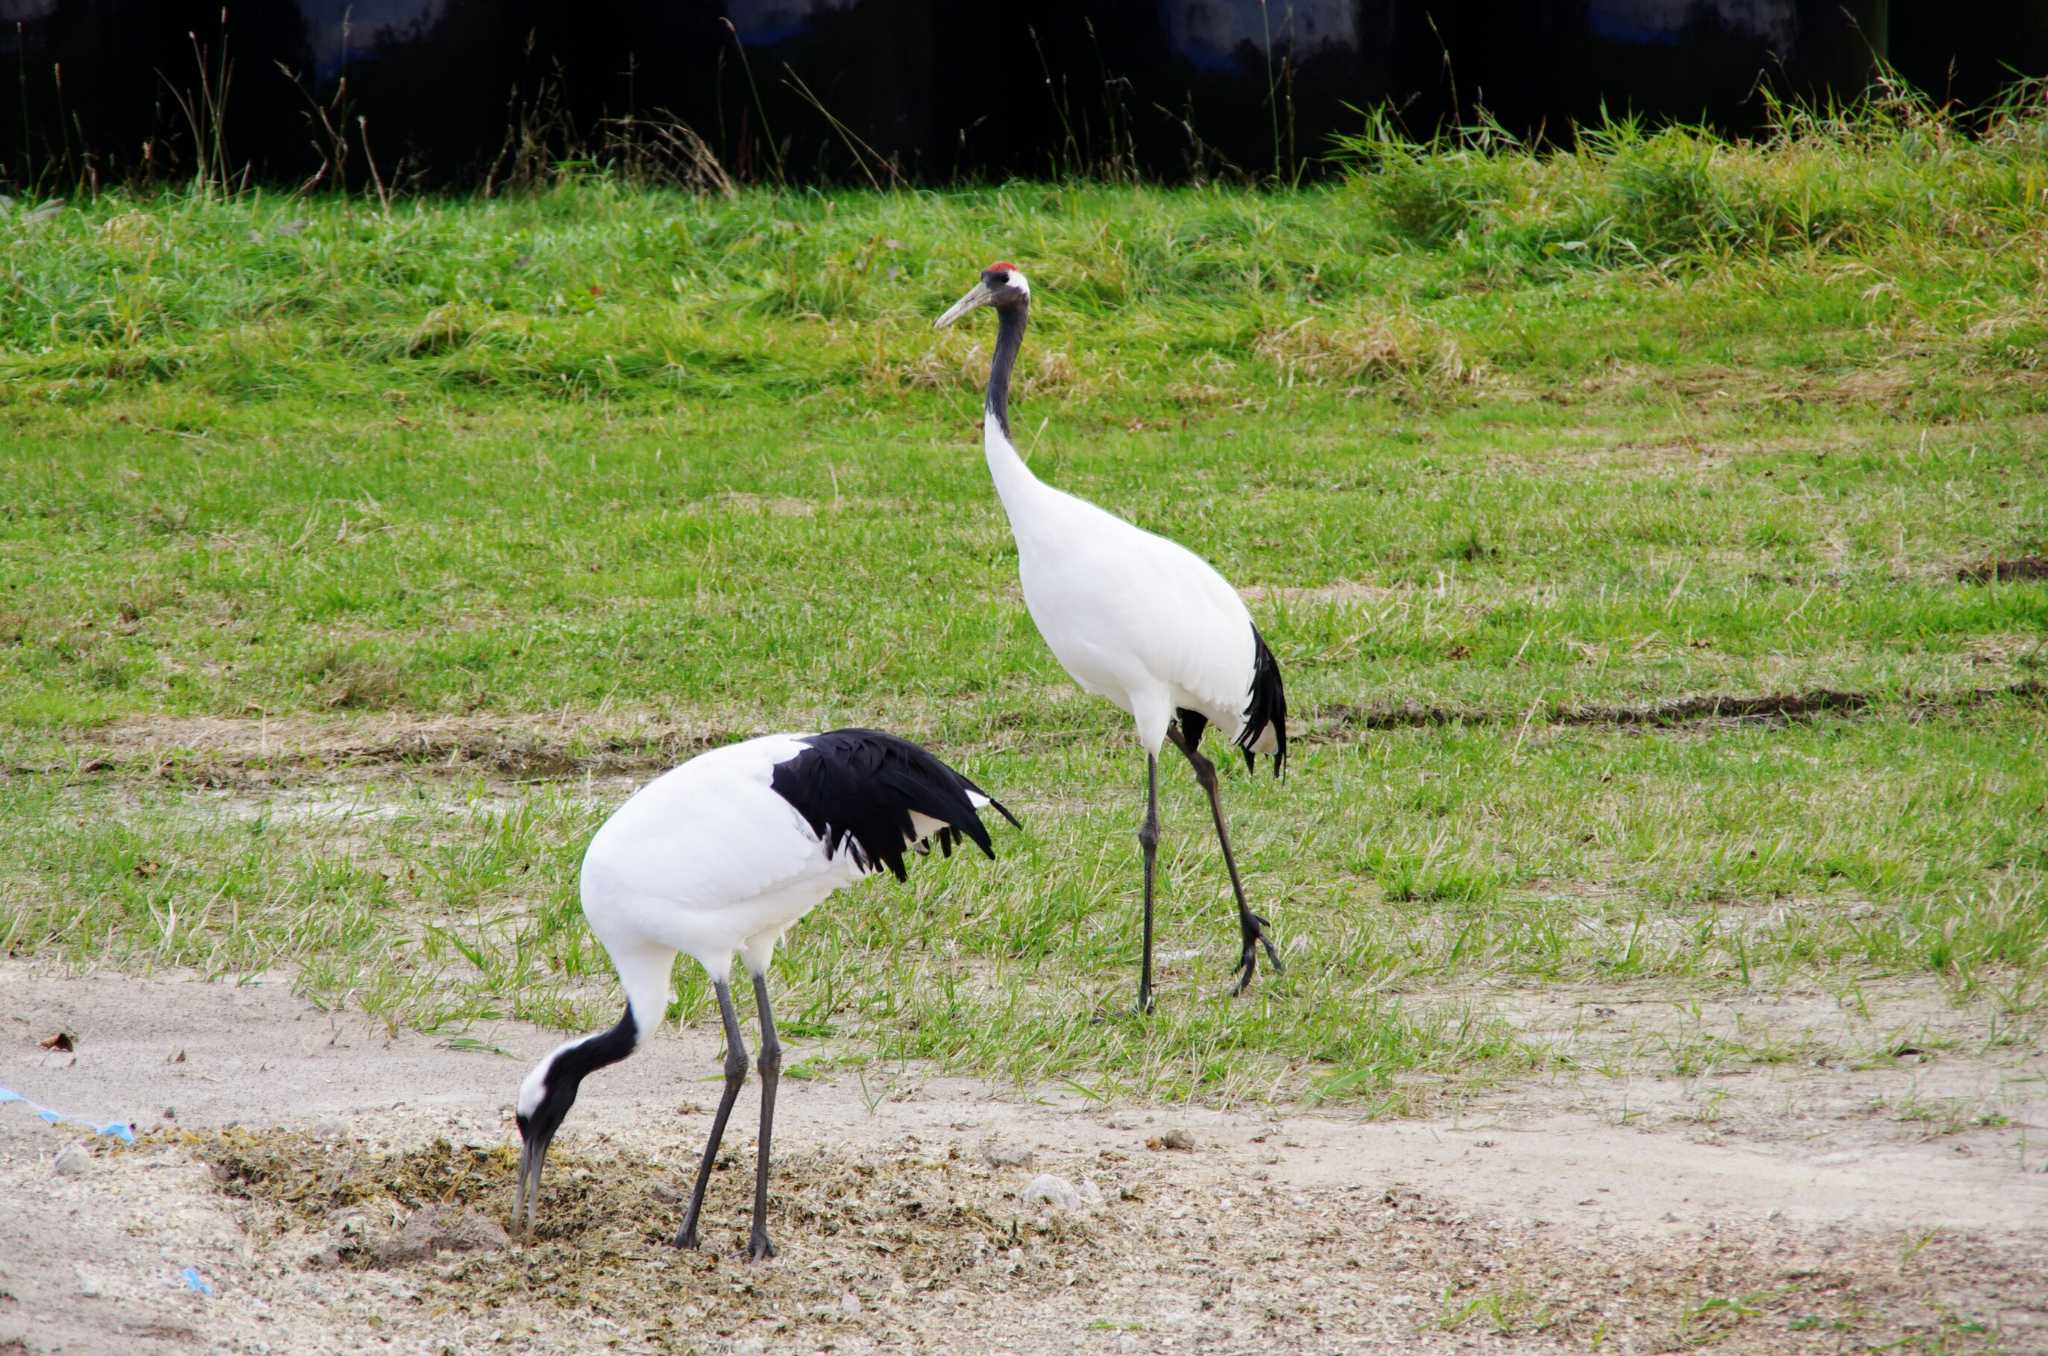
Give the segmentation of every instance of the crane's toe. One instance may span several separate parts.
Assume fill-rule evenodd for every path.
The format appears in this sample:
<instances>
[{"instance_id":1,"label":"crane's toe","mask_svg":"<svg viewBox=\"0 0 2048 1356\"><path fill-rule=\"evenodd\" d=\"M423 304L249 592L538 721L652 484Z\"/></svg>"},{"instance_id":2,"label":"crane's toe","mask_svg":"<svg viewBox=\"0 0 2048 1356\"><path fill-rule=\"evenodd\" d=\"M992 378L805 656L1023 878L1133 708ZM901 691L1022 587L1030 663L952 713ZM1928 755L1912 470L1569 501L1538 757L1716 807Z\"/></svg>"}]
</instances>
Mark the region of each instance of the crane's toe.
<instances>
[{"instance_id":1,"label":"crane's toe","mask_svg":"<svg viewBox=\"0 0 2048 1356\"><path fill-rule=\"evenodd\" d=\"M699 1236L694 1220L681 1228L673 1241L675 1247L682 1249L693 1250L698 1248L700 1244Z\"/></svg>"},{"instance_id":2,"label":"crane's toe","mask_svg":"<svg viewBox=\"0 0 2048 1356\"><path fill-rule=\"evenodd\" d=\"M755 1233L750 1238L749 1255L751 1261L762 1261L773 1258L777 1253L764 1231Z\"/></svg>"},{"instance_id":3,"label":"crane's toe","mask_svg":"<svg viewBox=\"0 0 2048 1356\"><path fill-rule=\"evenodd\" d=\"M1235 970L1235 982L1232 989L1232 997L1241 996L1249 987L1255 977L1256 963L1256 947L1247 944L1242 954L1239 966Z\"/></svg>"},{"instance_id":4,"label":"crane's toe","mask_svg":"<svg viewBox=\"0 0 2048 1356\"><path fill-rule=\"evenodd\" d=\"M1284 967L1268 929L1268 921L1261 916L1247 911L1241 917L1243 946L1239 965L1235 972L1238 979L1232 993L1239 996L1246 991L1255 977L1259 947L1263 947L1275 973L1284 973Z\"/></svg>"}]
</instances>

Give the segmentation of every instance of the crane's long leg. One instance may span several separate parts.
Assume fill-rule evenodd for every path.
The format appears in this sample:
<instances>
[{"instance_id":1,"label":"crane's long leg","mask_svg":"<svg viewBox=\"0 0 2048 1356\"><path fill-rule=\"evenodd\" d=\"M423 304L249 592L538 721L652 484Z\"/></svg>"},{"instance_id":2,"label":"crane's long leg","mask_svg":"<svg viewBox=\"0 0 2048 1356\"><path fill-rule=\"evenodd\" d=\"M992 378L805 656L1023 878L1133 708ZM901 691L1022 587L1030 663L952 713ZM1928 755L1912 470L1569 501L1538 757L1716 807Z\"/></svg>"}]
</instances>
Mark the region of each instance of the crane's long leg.
<instances>
[{"instance_id":1,"label":"crane's long leg","mask_svg":"<svg viewBox=\"0 0 2048 1356\"><path fill-rule=\"evenodd\" d=\"M1242 952L1233 994L1243 994L1255 976L1258 947L1262 944L1276 973L1284 973L1284 968L1270 935L1267 920L1251 911L1247 904L1229 838L1214 764L1197 750L1198 730L1191 739L1185 737L1178 727L1169 727L1169 737L1188 759L1210 802L1214 822L1238 908L1242 940Z\"/></svg>"},{"instance_id":2,"label":"crane's long leg","mask_svg":"<svg viewBox=\"0 0 2048 1356\"><path fill-rule=\"evenodd\" d=\"M726 1041L725 1084L684 1220L675 1240L676 1247L695 1249L699 1244L698 1221L708 1185L708 1181L728 1120L747 1071L747 1054L727 979L718 976L714 981L714 990L719 1003Z\"/></svg>"},{"instance_id":3,"label":"crane's long leg","mask_svg":"<svg viewBox=\"0 0 2048 1356\"><path fill-rule=\"evenodd\" d=\"M758 974L752 979L762 1036L758 1064L762 1082L762 1094L753 1221L749 1245L750 1259L758 1261L774 1256L775 1251L769 1240L765 1224L773 1119L781 1065L781 1048L773 1021L764 976Z\"/></svg>"},{"instance_id":4,"label":"crane's long leg","mask_svg":"<svg viewBox=\"0 0 2048 1356\"><path fill-rule=\"evenodd\" d=\"M1151 985L1156 851L1160 833L1157 803L1157 755L1147 752L1147 814L1137 834L1143 854L1143 947L1138 1008L1141 1015L1153 1011Z\"/></svg>"}]
</instances>

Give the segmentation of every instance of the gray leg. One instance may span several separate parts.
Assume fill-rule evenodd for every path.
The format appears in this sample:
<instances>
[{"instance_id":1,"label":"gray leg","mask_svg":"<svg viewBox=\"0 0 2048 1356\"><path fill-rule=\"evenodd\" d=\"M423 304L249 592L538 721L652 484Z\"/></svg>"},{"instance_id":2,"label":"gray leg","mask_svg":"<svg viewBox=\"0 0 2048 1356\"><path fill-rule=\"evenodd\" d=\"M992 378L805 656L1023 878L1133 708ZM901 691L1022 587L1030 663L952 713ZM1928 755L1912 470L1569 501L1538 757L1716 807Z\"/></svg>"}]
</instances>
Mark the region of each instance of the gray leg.
<instances>
[{"instance_id":1,"label":"gray leg","mask_svg":"<svg viewBox=\"0 0 2048 1356\"><path fill-rule=\"evenodd\" d=\"M1220 801L1218 780L1215 767L1192 743L1185 740L1178 729L1169 727L1169 735L1189 761L1210 802L1214 824L1222 850L1239 913L1242 947L1234 994L1243 994L1255 976L1258 947L1262 944L1276 973L1285 973L1267 929L1267 921L1248 908L1235 862Z\"/></svg>"},{"instance_id":2,"label":"gray leg","mask_svg":"<svg viewBox=\"0 0 2048 1356\"><path fill-rule=\"evenodd\" d=\"M714 979L714 990L719 1003L726 1041L725 1084L683 1224L675 1240L676 1246L695 1249L699 1244L698 1222L711 1171L731 1112L746 1074L748 1060L728 982L723 978Z\"/></svg>"},{"instance_id":3,"label":"gray leg","mask_svg":"<svg viewBox=\"0 0 2048 1356\"><path fill-rule=\"evenodd\" d=\"M755 975L753 985L762 1036L758 1064L762 1082L762 1095L753 1222L750 1240L750 1259L758 1261L774 1256L775 1251L769 1240L765 1225L773 1118L781 1064L781 1048L772 1017L764 976Z\"/></svg>"},{"instance_id":4,"label":"gray leg","mask_svg":"<svg viewBox=\"0 0 2048 1356\"><path fill-rule=\"evenodd\" d=\"M1138 832L1144 863L1143 898L1143 946L1138 1010L1142 1014L1150 1013L1154 1007L1151 989L1154 906L1154 882L1157 845L1160 833L1156 791L1157 759L1148 752L1147 764L1148 800L1146 817Z\"/></svg>"}]
</instances>

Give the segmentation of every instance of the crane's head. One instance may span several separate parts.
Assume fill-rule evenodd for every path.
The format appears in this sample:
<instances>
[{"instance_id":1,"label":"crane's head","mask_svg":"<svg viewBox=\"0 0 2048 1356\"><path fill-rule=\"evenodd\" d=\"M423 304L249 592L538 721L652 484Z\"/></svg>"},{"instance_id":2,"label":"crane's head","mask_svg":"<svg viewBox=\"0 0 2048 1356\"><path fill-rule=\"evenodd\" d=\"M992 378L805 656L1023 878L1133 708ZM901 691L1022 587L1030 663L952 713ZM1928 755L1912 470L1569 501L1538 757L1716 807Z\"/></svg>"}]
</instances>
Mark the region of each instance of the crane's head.
<instances>
[{"instance_id":1,"label":"crane's head","mask_svg":"<svg viewBox=\"0 0 2048 1356\"><path fill-rule=\"evenodd\" d=\"M562 1044L537 1064L520 1085L514 1112L522 1143L514 1221L523 1222L530 1232L536 1212L542 1169L550 1143L574 1103L583 1079L595 1070L625 1058L636 1048L640 1026L629 1003L619 1023L608 1031Z\"/></svg>"},{"instance_id":2,"label":"crane's head","mask_svg":"<svg viewBox=\"0 0 2048 1356\"><path fill-rule=\"evenodd\" d=\"M581 1081L593 1066L589 1039L566 1042L537 1064L521 1083L514 1114L522 1142L514 1220L531 1232L536 1212L542 1172L549 1146L577 1097Z\"/></svg>"},{"instance_id":3,"label":"crane's head","mask_svg":"<svg viewBox=\"0 0 2048 1356\"><path fill-rule=\"evenodd\" d=\"M1023 273L1008 261L999 261L988 266L975 286L934 322L934 328L945 328L964 315L983 306L992 305L1003 311L1028 304L1030 289Z\"/></svg>"},{"instance_id":4,"label":"crane's head","mask_svg":"<svg viewBox=\"0 0 2048 1356\"><path fill-rule=\"evenodd\" d=\"M515 1108L516 1122L522 1141L514 1216L515 1225L523 1224L530 1233L536 1212L541 1175L548 1147L574 1101L580 1080L557 1078L555 1067L560 1049L541 1061L522 1082Z\"/></svg>"}]
</instances>

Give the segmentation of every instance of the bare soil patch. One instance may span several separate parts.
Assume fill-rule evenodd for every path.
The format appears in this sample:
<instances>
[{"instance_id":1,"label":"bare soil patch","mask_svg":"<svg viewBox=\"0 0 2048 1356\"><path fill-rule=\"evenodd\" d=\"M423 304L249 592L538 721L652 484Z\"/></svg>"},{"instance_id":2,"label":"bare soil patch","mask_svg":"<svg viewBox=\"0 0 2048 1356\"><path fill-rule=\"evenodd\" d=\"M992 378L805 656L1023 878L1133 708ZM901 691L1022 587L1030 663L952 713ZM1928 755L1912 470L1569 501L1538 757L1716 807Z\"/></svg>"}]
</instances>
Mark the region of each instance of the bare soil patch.
<instances>
[{"instance_id":1,"label":"bare soil patch","mask_svg":"<svg viewBox=\"0 0 2048 1356\"><path fill-rule=\"evenodd\" d=\"M1322 708L1315 733L1326 738L1342 738L1353 731L1469 724L1531 723L1558 726L1671 727L1694 724L1781 723L1866 712L1880 701L1871 694L1827 689L1793 693L1746 695L1704 694L1644 705L1589 705L1558 707L1533 713L1409 704L1385 709L1337 703ZM1962 710L2003 699L2038 700L2048 695L2048 684L2032 679L2005 686L1903 695L1901 700L1927 714L1948 710Z\"/></svg>"},{"instance_id":2,"label":"bare soil patch","mask_svg":"<svg viewBox=\"0 0 2048 1356\"><path fill-rule=\"evenodd\" d=\"M1693 436L1644 440L1619 436L1612 430L1593 430L1578 434L1543 454L1517 456L1497 455L1492 460L1503 469L1534 475L1596 471L1662 478L1702 473L1730 465L1735 449L1708 444Z\"/></svg>"},{"instance_id":3,"label":"bare soil patch","mask_svg":"<svg viewBox=\"0 0 2048 1356\"><path fill-rule=\"evenodd\" d=\"M2016 1020L1983 1006L1959 1004L1922 982L1886 981L1826 992L1806 989L1697 996L1666 986L1555 986L1494 996L1493 1008L1567 1067L1605 1071L1603 1078L1504 1091L1492 1104L1510 1121L1524 1105L1543 1115L1567 1106L1613 1123L1721 1146L1800 1145L1825 1156L1889 1155L1940 1142L1943 1172L1952 1164L2005 1155L2022 1174L2048 1166L2025 1146L2026 1128L2048 1123L2048 1059L2038 1021Z\"/></svg>"},{"instance_id":4,"label":"bare soil patch","mask_svg":"<svg viewBox=\"0 0 2048 1356\"><path fill-rule=\"evenodd\" d=\"M1962 581L1979 583L2023 581L2048 579L2048 555L2024 555L2014 558L1988 560L1958 569L1956 577Z\"/></svg>"},{"instance_id":5,"label":"bare soil patch","mask_svg":"<svg viewBox=\"0 0 2048 1356\"><path fill-rule=\"evenodd\" d=\"M204 785L240 785L310 772L344 773L353 769L402 766L423 771L543 778L591 773L638 772L669 767L702 750L763 732L748 724L714 719L662 719L651 714L567 713L503 715L424 716L383 712L356 717L146 717L119 721L80 735L77 766L15 766L15 773L148 774Z\"/></svg>"},{"instance_id":6,"label":"bare soil patch","mask_svg":"<svg viewBox=\"0 0 2048 1356\"><path fill-rule=\"evenodd\" d=\"M2036 1044L1966 1049L1983 1015L1917 992L1709 1001L1703 1021L1646 989L1618 996L1544 991L1522 1014L1531 1031L1583 1033L1572 1050L1588 1066L1637 1044L1738 1035L1760 1023L1835 1050L1866 1030L1908 1030L1957 1078L2009 1083L2005 1125L1940 1136L1879 1109L1927 1074L1899 1063L1742 1065L1713 1121L1697 1116L1702 1075L1549 1078L1510 1088L1449 1118L1388 1122L1290 1108L1101 1107L1056 1089L1007 1089L910 1068L784 1083L770 1224L781 1255L766 1266L744 1262L754 1098L743 1096L707 1206L703 1252L669 1247L718 1088L716 1032L692 1026L590 1081L550 1163L536 1238L472 1251L379 1252L425 1209L459 1210L509 1224L514 1146L508 1106L520 1075L559 1036L515 1023L479 1025L454 1042L313 1010L281 984L61 975L0 962L6 1083L43 1104L144 1128L133 1150L95 1139L84 1171L53 1172L54 1154L85 1134L0 1107L0 1195L20 1204L0 1226L0 1339L31 1351L358 1351L369 1341L460 1351L1080 1351L1665 1351L1710 1341L1733 1352L1836 1351L1894 1342L1945 1350L2037 1350L2048 1341L2048 1175L2023 1130L2047 1116ZM1069 1211L1024 1201L1023 1186L1041 1171L1098 1186L1102 1204ZM1790 1095L1808 1108L1797 1135L1772 1132L1773 1108ZM73 1052L42 1051L36 1040L56 1028L74 1033Z\"/></svg>"},{"instance_id":7,"label":"bare soil patch","mask_svg":"<svg viewBox=\"0 0 2048 1356\"><path fill-rule=\"evenodd\" d=\"M579 713L420 717L379 712L358 717L229 718L225 717L145 718L121 721L79 736L77 760L61 765L14 764L0 775L150 776L198 786L241 787L312 777L345 777L398 766L415 772L544 780L575 776L643 774L671 767L704 750L765 732L766 728L742 717L683 719ZM1629 728L1795 721L1863 713L1883 704L1872 694L1818 687L1801 693L1703 694L1643 705L1569 705L1530 712L1414 704L1387 706L1335 703L1307 713L1307 737L1337 743L1372 731L1449 725L1512 724ZM1923 715L1965 710L2001 700L2039 701L2048 694L2048 683L2030 679L2008 685L1906 693L1897 698Z\"/></svg>"},{"instance_id":8,"label":"bare soil patch","mask_svg":"<svg viewBox=\"0 0 2048 1356\"><path fill-rule=\"evenodd\" d=\"M1324 585L1303 587L1272 585L1253 585L1242 588L1239 593L1248 601L1283 600L1298 604L1327 604L1374 603L1414 597L1419 587L1409 584L1382 585L1358 580L1342 580Z\"/></svg>"}]
</instances>

